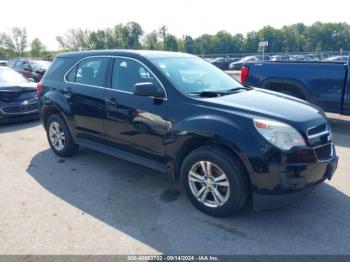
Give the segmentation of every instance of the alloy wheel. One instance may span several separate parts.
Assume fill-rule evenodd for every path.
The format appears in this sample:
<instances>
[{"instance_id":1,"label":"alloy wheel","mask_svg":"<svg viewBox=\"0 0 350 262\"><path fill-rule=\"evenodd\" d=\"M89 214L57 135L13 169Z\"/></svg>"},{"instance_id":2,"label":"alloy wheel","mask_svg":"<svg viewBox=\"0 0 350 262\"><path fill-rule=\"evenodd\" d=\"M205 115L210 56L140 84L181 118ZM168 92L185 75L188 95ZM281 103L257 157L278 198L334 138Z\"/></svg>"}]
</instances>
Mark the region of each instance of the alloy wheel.
<instances>
[{"instance_id":1,"label":"alloy wheel","mask_svg":"<svg viewBox=\"0 0 350 262\"><path fill-rule=\"evenodd\" d=\"M58 151L60 151L64 149L65 143L65 135L63 130L61 126L58 122L54 121L50 123L49 130L49 135L50 141L53 147Z\"/></svg>"},{"instance_id":2,"label":"alloy wheel","mask_svg":"<svg viewBox=\"0 0 350 262\"><path fill-rule=\"evenodd\" d=\"M227 201L229 197L230 191L230 186L228 178L225 174L218 166L213 163L209 161L199 161L193 165L189 172L188 176L188 180L191 191L198 201L207 206L215 208L224 205Z\"/></svg>"}]
</instances>

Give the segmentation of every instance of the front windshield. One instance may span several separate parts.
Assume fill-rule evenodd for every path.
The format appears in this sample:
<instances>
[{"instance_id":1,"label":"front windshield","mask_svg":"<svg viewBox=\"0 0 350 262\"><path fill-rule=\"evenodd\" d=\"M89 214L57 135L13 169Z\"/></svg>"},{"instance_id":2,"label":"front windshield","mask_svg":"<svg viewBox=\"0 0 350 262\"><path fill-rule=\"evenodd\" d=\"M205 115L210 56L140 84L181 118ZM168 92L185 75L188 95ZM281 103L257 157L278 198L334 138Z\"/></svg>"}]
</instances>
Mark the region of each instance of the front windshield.
<instances>
[{"instance_id":1,"label":"front windshield","mask_svg":"<svg viewBox=\"0 0 350 262\"><path fill-rule=\"evenodd\" d=\"M5 84L12 84L23 83L28 82L22 75L11 69L7 68L0 68L0 85Z\"/></svg>"},{"instance_id":2,"label":"front windshield","mask_svg":"<svg viewBox=\"0 0 350 262\"><path fill-rule=\"evenodd\" d=\"M230 90L243 87L242 85L220 69L201 59L196 57L185 58L161 58L152 60L155 65L162 71L175 86L180 91L188 95L190 95L202 92L226 92Z\"/></svg>"}]
</instances>

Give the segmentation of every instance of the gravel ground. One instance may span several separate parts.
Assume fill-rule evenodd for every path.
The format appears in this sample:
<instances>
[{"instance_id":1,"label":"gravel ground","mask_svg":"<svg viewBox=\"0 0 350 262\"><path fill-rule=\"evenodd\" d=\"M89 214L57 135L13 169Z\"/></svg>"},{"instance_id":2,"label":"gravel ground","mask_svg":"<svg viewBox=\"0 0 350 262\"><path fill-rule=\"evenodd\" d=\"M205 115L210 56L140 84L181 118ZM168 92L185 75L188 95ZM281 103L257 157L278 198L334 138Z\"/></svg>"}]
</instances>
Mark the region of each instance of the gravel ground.
<instances>
[{"instance_id":1,"label":"gravel ground","mask_svg":"<svg viewBox=\"0 0 350 262\"><path fill-rule=\"evenodd\" d=\"M269 212L255 212L248 208L233 217L221 219L210 217L199 212L188 201L178 185L173 182L167 175L86 149L81 149L76 156L66 159L57 157L49 148L43 128L38 122L1 126L0 132L0 254L203 254L350 254L350 118L330 115L340 162L333 180L323 184L289 207Z\"/></svg>"}]
</instances>

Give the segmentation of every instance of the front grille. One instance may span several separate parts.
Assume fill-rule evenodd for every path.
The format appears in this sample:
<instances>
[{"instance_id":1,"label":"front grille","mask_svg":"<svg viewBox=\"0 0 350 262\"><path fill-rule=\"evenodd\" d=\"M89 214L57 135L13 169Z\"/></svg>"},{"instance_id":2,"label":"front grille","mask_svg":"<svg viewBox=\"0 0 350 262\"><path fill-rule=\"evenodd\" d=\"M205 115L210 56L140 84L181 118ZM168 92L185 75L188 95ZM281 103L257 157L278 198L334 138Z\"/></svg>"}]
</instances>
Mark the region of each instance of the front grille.
<instances>
[{"instance_id":1,"label":"front grille","mask_svg":"<svg viewBox=\"0 0 350 262\"><path fill-rule=\"evenodd\" d=\"M24 105L18 105L10 106L2 108L2 111L7 114L18 114L30 112L34 111L39 109L39 103L37 102L33 103L32 103Z\"/></svg>"},{"instance_id":2,"label":"front grille","mask_svg":"<svg viewBox=\"0 0 350 262\"><path fill-rule=\"evenodd\" d=\"M321 161L325 161L331 159L333 156L333 143L330 143L320 146L314 148L314 151L318 160Z\"/></svg>"},{"instance_id":3,"label":"front grille","mask_svg":"<svg viewBox=\"0 0 350 262\"><path fill-rule=\"evenodd\" d=\"M28 112L36 110L39 108L39 104L37 103L33 104L30 104L26 105L22 106L24 105L20 106L21 113L22 112Z\"/></svg>"},{"instance_id":4,"label":"front grille","mask_svg":"<svg viewBox=\"0 0 350 262\"><path fill-rule=\"evenodd\" d=\"M15 99L19 97L20 95L20 93L18 92L0 92L0 99L6 101Z\"/></svg>"},{"instance_id":5,"label":"front grille","mask_svg":"<svg viewBox=\"0 0 350 262\"><path fill-rule=\"evenodd\" d=\"M318 134L322 134L324 132L328 131L327 126L327 125L325 122L324 124L308 129L307 133L308 137L317 136Z\"/></svg>"},{"instance_id":6,"label":"front grille","mask_svg":"<svg viewBox=\"0 0 350 262\"><path fill-rule=\"evenodd\" d=\"M20 107L18 106L8 106L10 107L6 107L2 109L5 113L20 113L21 111L20 112Z\"/></svg>"}]
</instances>

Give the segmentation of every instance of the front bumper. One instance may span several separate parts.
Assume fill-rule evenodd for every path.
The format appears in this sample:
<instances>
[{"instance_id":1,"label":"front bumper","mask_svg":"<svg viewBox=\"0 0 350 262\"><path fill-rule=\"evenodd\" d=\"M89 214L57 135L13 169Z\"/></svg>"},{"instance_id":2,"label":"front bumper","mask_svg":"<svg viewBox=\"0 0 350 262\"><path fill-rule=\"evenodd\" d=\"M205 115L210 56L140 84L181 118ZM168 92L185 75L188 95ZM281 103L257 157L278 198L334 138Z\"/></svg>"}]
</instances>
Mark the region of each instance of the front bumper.
<instances>
[{"instance_id":1,"label":"front bumper","mask_svg":"<svg viewBox=\"0 0 350 262\"><path fill-rule=\"evenodd\" d=\"M326 162L318 163L311 165L289 165L276 167L274 171L266 181L270 180L271 184L261 184L253 187L252 197L253 195L253 208L256 210L268 210L280 208L288 205L292 203L308 192L318 184L322 183L324 180L332 178L338 164L338 157L335 155L332 159Z\"/></svg>"}]
</instances>

